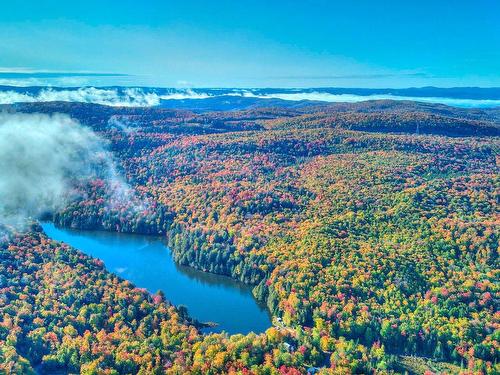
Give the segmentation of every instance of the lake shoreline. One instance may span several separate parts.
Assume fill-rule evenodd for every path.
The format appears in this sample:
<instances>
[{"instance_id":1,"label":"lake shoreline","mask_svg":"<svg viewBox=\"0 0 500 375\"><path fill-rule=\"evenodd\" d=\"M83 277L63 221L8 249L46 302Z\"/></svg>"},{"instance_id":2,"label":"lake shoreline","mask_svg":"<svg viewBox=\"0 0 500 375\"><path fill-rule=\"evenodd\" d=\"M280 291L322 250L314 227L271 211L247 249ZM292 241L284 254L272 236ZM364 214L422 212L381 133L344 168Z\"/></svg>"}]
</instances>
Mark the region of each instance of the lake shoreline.
<instances>
[{"instance_id":1,"label":"lake shoreline","mask_svg":"<svg viewBox=\"0 0 500 375\"><path fill-rule=\"evenodd\" d=\"M163 236L156 234L122 233L99 230L83 230L60 227L49 221L39 223L49 238L67 243L85 254L102 260L107 270L120 278L128 281L138 288L145 288L153 296L156 290L161 290L165 296L166 300L176 307L187 309L187 313L195 326L204 334L224 332L231 334L255 332L260 334L272 325L272 316L264 302L258 300L252 291L254 285L246 284L231 277L201 270L188 266L180 264L175 260L172 249L167 246ZM134 268L134 262L148 266L147 259L136 258L141 254L141 250L153 252L149 254L155 261L154 270L149 272L154 280L149 280ZM178 292L172 293L169 277L180 278L178 287L184 291L185 295L181 298ZM126 245L118 254L114 248L101 249L102 244L94 241L107 241L114 246L118 244ZM190 285L194 289L201 288L204 290L196 292L186 290L186 285ZM190 303L179 303L179 300L184 301L192 293ZM118 266L119 261L126 262L126 266ZM121 261L112 257L113 250ZM210 293L213 298L207 299L206 293ZM133 245L130 249L127 245L127 241ZM122 258L128 254L132 259ZM204 303L197 298L204 298ZM215 290L210 292L210 287ZM243 320L242 315L247 315ZM217 305L211 309L211 305ZM147 250L148 246L153 249Z\"/></svg>"}]
</instances>

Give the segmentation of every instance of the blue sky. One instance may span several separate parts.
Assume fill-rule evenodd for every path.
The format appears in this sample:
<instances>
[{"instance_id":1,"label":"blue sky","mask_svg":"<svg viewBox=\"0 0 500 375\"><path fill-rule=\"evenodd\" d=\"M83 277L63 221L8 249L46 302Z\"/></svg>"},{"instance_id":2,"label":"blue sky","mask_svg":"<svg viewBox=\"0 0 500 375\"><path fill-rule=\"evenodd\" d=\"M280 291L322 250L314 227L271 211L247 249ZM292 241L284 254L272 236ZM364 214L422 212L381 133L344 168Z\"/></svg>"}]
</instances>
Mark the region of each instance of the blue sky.
<instances>
[{"instance_id":1,"label":"blue sky","mask_svg":"<svg viewBox=\"0 0 500 375\"><path fill-rule=\"evenodd\" d=\"M83 1L37 0L4 0L0 17L0 83L15 83L21 80L34 84L47 82L64 85L94 84L99 85L113 84L182 87L402 87L433 85L441 87L462 86L500 86L500 1L495 0L343 1L245 1L171 1L87 0Z\"/></svg>"}]
</instances>

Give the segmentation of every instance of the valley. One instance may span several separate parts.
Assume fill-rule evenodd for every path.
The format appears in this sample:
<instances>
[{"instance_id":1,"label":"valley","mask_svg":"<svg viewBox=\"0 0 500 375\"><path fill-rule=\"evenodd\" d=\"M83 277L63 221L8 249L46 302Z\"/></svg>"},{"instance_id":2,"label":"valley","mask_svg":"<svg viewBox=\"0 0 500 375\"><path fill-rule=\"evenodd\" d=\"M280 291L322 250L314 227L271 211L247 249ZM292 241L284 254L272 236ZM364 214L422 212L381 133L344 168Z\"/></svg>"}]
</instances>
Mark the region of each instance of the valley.
<instances>
[{"instance_id":1,"label":"valley","mask_svg":"<svg viewBox=\"0 0 500 375\"><path fill-rule=\"evenodd\" d=\"M188 305L189 314L177 306L174 293L151 294L108 272L102 263L60 243L50 240L36 224L26 234L5 235L2 246L0 315L3 319L0 340L6 344L0 356L5 361L21 357L26 368L40 365L43 371L89 369L87 373L270 373L299 374L311 369L326 373L423 373L437 367L451 373L467 369L492 374L498 371L498 186L498 157L500 128L495 110L477 109L471 110L411 102L376 101L353 104L308 105L298 108L257 108L243 111L207 112L153 108L125 108L73 103L29 103L3 107L23 113L66 113L107 140L120 172L134 193L128 201L110 203L112 187L104 180L93 180L75 187L81 194L62 209L45 215L61 228L163 236L176 263L245 283L280 324L266 330L260 326L246 335L221 333L203 335L191 319L199 316Z\"/></svg>"}]
</instances>

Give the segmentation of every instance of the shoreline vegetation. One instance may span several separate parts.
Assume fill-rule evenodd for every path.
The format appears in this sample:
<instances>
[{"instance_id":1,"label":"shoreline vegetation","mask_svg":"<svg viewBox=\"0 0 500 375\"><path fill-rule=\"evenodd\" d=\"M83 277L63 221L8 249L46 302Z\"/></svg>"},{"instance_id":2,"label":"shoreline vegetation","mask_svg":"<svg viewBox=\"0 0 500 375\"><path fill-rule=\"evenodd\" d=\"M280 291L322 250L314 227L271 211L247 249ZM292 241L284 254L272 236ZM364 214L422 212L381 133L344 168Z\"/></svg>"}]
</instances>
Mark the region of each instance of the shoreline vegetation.
<instances>
[{"instance_id":1,"label":"shoreline vegetation","mask_svg":"<svg viewBox=\"0 0 500 375\"><path fill-rule=\"evenodd\" d=\"M188 309L188 314L200 323L218 322L217 329L204 329L202 333L219 332L225 331L229 334L244 334L249 332L262 333L271 326L270 313L265 303L256 299L252 291L253 287L227 276L202 271L192 267L181 265L173 260L172 250L167 247L164 237L152 235L132 234L104 231L73 230L65 228L58 228L52 223L46 221L41 224L48 237L55 240L64 242L88 255L103 261L106 268L120 277L129 281L137 287L144 288L150 292L160 291L165 294L166 298L179 309Z\"/></svg>"},{"instance_id":2,"label":"shoreline vegetation","mask_svg":"<svg viewBox=\"0 0 500 375\"><path fill-rule=\"evenodd\" d=\"M324 373L465 372L494 373L498 371L498 226L497 208L499 131L498 118L489 111L446 108L439 106L384 101L327 107L292 109L275 108L198 114L186 111L108 107L62 103L16 105L16 110L27 112L66 112L110 141L110 146L136 195L125 205L106 206L110 187L100 180L79 187L85 194L51 218L61 227L164 235L176 262L254 285L255 298L265 301L274 318L281 322L260 335L201 335L179 311L155 295L148 297L106 272L99 263L63 246L59 248L35 230L2 246L2 296L0 339L3 344L0 358L25 367L42 363L43 372L59 369L116 373L190 372L195 373L247 372L298 374L310 370ZM37 277L37 291L25 292L32 284ZM60 307L50 302L57 295Z\"/></svg>"}]
</instances>

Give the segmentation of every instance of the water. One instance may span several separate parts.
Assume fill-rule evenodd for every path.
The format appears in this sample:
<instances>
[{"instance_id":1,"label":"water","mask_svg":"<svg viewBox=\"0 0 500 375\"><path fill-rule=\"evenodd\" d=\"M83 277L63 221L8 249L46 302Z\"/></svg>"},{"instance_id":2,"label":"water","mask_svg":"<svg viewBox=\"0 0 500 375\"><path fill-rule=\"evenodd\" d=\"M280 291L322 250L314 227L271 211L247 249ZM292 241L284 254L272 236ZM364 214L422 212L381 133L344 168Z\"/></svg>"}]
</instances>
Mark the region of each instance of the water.
<instances>
[{"instance_id":1,"label":"water","mask_svg":"<svg viewBox=\"0 0 500 375\"><path fill-rule=\"evenodd\" d=\"M264 306L258 303L253 296L250 287L226 277L212 274L178 265L173 261L170 251L160 238L151 236L57 228L51 223L43 223L42 227L50 238L67 243L88 255L103 260L108 270L132 282L135 286L144 288L153 293L162 290L169 301L176 305L185 305L188 309L190 316L202 322L216 322L218 326L205 329L210 332L218 332L225 331L231 334L253 332L258 333L263 332L271 326L270 316Z\"/></svg>"}]
</instances>

